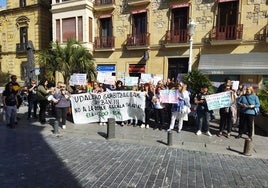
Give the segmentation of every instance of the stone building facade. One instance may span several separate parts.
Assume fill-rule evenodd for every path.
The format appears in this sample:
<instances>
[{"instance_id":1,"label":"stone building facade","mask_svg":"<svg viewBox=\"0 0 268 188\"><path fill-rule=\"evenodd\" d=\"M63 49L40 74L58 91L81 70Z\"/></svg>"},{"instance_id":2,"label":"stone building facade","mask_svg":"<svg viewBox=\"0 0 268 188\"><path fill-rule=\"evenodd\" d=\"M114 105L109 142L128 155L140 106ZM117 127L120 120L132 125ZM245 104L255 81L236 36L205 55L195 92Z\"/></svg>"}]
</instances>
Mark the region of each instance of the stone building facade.
<instances>
[{"instance_id":1,"label":"stone building facade","mask_svg":"<svg viewBox=\"0 0 268 188\"><path fill-rule=\"evenodd\" d=\"M142 73L148 73L156 75L163 75L163 79L172 78L176 78L178 74L183 74L188 72L189 68L197 68L206 74L208 74L212 81L221 82L228 76L234 80L239 80L241 83L258 85L264 81L268 81L268 12L267 0L198 0L194 1L156 0L111 0L106 1L96 0L94 6L94 49L93 53L99 70L113 70L119 79L123 75L138 76ZM192 52L190 52L190 48L188 32L188 23L194 20L196 24L195 31L192 37L193 41ZM192 59L189 66L189 59L191 53ZM112 69L107 67L112 65Z\"/></svg>"},{"instance_id":2,"label":"stone building facade","mask_svg":"<svg viewBox=\"0 0 268 188\"><path fill-rule=\"evenodd\" d=\"M5 8L0 11L0 28L1 32L0 37L0 44L1 48L0 53L0 68L2 72L17 75L19 81L22 85L26 81L29 76L27 73L27 62L28 64L27 53L28 41L32 41L33 50L35 51L34 56L41 50L48 48L50 43L52 39L51 30L52 32L52 21L50 10L50 6L51 2L48 0L44 1L36 0L23 0L17 1L7 0ZM38 67L37 57L35 60L33 68Z\"/></svg>"},{"instance_id":3,"label":"stone building facade","mask_svg":"<svg viewBox=\"0 0 268 188\"><path fill-rule=\"evenodd\" d=\"M193 1L179 0L52 0L51 5L52 20L45 1L31 0L7 1L7 8L0 13L1 44L1 71L17 74L22 81L26 75L22 71L27 59L26 54L17 50L23 47L24 39L23 34L27 28L27 40L32 40L36 51L46 48L50 41L50 37L54 41L58 40L63 44L68 37L75 38L83 43L93 55L98 71L112 72L118 79L122 79L126 76L140 76L142 72L163 76L163 79L172 78L176 79L178 75L186 73L191 69L197 68L206 74L214 81L222 81L227 76L234 80L239 80L243 83L254 84L259 84L268 79L268 6L266 0L199 0ZM192 49L190 43L190 38L188 34L188 24L193 20L196 24L194 33L192 37ZM189 64L190 53L192 58ZM52 32L51 36L50 27Z\"/></svg>"}]
</instances>

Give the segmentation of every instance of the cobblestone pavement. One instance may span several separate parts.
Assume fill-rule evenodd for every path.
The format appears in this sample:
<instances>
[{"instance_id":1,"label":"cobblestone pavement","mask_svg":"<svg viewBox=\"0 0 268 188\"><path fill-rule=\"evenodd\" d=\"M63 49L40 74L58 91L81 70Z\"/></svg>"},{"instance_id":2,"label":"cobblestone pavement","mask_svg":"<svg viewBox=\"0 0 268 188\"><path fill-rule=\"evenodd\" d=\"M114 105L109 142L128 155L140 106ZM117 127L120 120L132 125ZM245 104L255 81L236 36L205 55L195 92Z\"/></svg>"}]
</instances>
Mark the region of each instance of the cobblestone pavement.
<instances>
[{"instance_id":1,"label":"cobblestone pavement","mask_svg":"<svg viewBox=\"0 0 268 188\"><path fill-rule=\"evenodd\" d=\"M42 125L35 121L27 121L22 113L20 115L21 119L16 129L9 129L0 122L0 184L2 188L27 187L68 187L72 188L81 187L123 187L164 187L268 187L268 172L267 137L258 135L254 137L254 149L250 157L239 154L243 151L243 139L237 140L233 138L228 139L223 137L219 138L215 136L210 137L203 135L197 137L191 129L184 128L182 133L173 135L173 146L166 146L167 132L126 126L122 127L116 126L116 139L106 139L106 127L97 124L83 125L74 125L69 122L66 130L60 129L60 134L55 135L52 128L53 118L49 119L50 124Z\"/></svg>"}]
</instances>

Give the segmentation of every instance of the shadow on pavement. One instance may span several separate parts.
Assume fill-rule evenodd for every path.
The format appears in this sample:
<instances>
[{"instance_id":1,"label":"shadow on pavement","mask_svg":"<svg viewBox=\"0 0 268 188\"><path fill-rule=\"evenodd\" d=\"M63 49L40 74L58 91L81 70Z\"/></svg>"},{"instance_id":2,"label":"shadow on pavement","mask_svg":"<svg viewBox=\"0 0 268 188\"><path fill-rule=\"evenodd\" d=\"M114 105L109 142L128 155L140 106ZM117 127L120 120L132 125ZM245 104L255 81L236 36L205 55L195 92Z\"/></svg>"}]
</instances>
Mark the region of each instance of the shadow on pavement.
<instances>
[{"instance_id":1,"label":"shadow on pavement","mask_svg":"<svg viewBox=\"0 0 268 188\"><path fill-rule=\"evenodd\" d=\"M60 158L46 141L46 137L54 137L57 147L61 147L60 141L55 135L48 135L44 136L41 132L49 125L41 125L35 121L26 121L26 114L18 114L21 118L18 123L15 129L11 129L6 127L2 121L0 124L0 159L1 173L0 177L1 187L82 187L63 162L64 159Z\"/></svg>"}]
</instances>

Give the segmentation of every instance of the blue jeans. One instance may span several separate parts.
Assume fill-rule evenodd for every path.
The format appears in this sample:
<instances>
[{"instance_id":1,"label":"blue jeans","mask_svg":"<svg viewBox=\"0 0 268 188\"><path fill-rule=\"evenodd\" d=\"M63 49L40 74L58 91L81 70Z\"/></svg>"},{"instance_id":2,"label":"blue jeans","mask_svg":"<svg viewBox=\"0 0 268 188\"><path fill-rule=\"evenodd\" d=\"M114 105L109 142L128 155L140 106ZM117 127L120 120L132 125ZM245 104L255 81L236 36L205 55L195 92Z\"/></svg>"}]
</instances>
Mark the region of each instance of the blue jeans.
<instances>
[{"instance_id":1,"label":"blue jeans","mask_svg":"<svg viewBox=\"0 0 268 188\"><path fill-rule=\"evenodd\" d=\"M17 106L15 105L13 106L6 106L5 108L6 114L5 112L6 120L7 125L9 125L13 126L16 121L17 117Z\"/></svg>"},{"instance_id":2,"label":"blue jeans","mask_svg":"<svg viewBox=\"0 0 268 188\"><path fill-rule=\"evenodd\" d=\"M197 113L197 120L198 130L206 132L209 131L209 124L210 112L203 110L198 110Z\"/></svg>"}]
</instances>

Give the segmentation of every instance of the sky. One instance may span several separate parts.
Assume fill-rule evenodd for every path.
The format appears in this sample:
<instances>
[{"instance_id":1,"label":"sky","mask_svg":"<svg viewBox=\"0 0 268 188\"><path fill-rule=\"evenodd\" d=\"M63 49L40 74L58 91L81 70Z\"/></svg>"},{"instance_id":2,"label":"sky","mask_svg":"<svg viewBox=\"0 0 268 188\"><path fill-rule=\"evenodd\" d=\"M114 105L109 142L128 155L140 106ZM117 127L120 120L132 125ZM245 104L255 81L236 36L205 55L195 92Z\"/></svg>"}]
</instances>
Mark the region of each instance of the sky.
<instances>
[{"instance_id":1,"label":"sky","mask_svg":"<svg viewBox=\"0 0 268 188\"><path fill-rule=\"evenodd\" d=\"M0 7L5 7L6 5L6 0L0 0Z\"/></svg>"}]
</instances>

